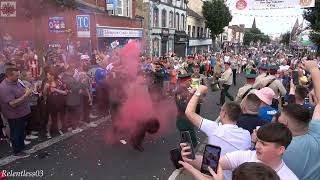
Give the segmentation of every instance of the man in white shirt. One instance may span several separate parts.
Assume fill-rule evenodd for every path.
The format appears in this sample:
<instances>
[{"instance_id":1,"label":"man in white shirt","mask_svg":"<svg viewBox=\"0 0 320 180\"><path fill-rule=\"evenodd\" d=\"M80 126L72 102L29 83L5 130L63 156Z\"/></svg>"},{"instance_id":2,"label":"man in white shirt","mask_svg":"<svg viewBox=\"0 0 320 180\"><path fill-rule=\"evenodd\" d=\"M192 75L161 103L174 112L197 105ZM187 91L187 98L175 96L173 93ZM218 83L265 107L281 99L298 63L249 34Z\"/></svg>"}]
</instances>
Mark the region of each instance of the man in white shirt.
<instances>
[{"instance_id":1,"label":"man in white shirt","mask_svg":"<svg viewBox=\"0 0 320 180\"><path fill-rule=\"evenodd\" d=\"M218 81L222 83L222 87L220 97L220 103L216 104L222 106L224 104L226 95L232 102L234 99L235 98L231 96L228 91L233 82L233 72L230 66L231 65L230 62L224 62L225 71L223 73L221 77Z\"/></svg>"},{"instance_id":2,"label":"man in white shirt","mask_svg":"<svg viewBox=\"0 0 320 180\"><path fill-rule=\"evenodd\" d=\"M276 171L281 180L298 180L297 176L288 168L282 159L282 157L286 149L289 145L292 139L292 135L290 130L284 125L280 123L269 123L261 126L257 132L257 136L256 151L235 151L227 154L221 157L219 162L222 169L227 170L233 170L242 164L248 162L259 162L264 164L270 167ZM196 156L196 160L191 160L185 157L191 153L187 151L189 151L190 147L183 143L181 144L182 150L181 154L184 161L188 162L196 168L199 169L201 168L202 160L203 156Z\"/></svg>"},{"instance_id":3,"label":"man in white shirt","mask_svg":"<svg viewBox=\"0 0 320 180\"><path fill-rule=\"evenodd\" d=\"M190 100L188 104L185 112L187 117L191 122L208 136L208 143L214 145L222 147L221 155L225 155L226 153L235 151L240 150L249 150L251 147L251 137L249 131L243 129L237 126L237 121L241 113L241 109L240 105L234 102L228 102L224 104L221 108L220 115L220 120L222 124L218 124L217 122L205 119L195 112L200 96L206 94L209 89L205 86L199 86L196 92ZM225 179L231 179L231 172L226 170L225 175Z\"/></svg>"}]
</instances>

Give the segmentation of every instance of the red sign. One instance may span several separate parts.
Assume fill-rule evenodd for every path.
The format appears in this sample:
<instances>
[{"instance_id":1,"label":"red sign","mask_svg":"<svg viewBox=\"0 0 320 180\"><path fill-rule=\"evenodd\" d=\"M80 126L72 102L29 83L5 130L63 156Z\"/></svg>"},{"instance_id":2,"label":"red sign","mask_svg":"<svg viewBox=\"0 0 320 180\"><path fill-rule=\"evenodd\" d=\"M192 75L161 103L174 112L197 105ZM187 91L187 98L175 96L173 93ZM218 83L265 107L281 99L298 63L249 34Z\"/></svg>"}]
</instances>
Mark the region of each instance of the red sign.
<instances>
[{"instance_id":1,"label":"red sign","mask_svg":"<svg viewBox=\"0 0 320 180\"><path fill-rule=\"evenodd\" d=\"M0 10L1 12L0 17L16 17L16 2L14 1L2 1L0 5Z\"/></svg>"},{"instance_id":2,"label":"red sign","mask_svg":"<svg viewBox=\"0 0 320 180\"><path fill-rule=\"evenodd\" d=\"M247 5L247 2L244 0L238 0L236 4L236 8L239 10L243 10L246 9Z\"/></svg>"}]
</instances>

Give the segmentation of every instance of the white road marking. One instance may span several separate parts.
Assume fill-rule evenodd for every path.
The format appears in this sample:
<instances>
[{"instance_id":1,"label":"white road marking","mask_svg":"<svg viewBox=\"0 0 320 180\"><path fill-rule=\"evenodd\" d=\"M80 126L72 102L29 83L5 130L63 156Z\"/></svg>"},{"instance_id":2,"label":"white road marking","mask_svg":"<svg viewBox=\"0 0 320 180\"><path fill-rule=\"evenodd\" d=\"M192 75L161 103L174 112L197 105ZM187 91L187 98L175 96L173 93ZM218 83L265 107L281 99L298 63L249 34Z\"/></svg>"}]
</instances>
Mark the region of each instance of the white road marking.
<instances>
[{"instance_id":1,"label":"white road marking","mask_svg":"<svg viewBox=\"0 0 320 180\"><path fill-rule=\"evenodd\" d=\"M61 136L58 136L43 142L33 146L31 149L25 150L26 153L32 154L38 151L48 147L56 143L64 140L70 137L81 133L76 133L68 132ZM0 159L0 167L6 165L19 159L21 159L12 155ZM104 117L96 121L93 122L97 124L97 125L107 121L109 119L106 117ZM88 126L82 126L81 128L84 130L91 128ZM82 132L84 132L83 130Z\"/></svg>"}]
</instances>

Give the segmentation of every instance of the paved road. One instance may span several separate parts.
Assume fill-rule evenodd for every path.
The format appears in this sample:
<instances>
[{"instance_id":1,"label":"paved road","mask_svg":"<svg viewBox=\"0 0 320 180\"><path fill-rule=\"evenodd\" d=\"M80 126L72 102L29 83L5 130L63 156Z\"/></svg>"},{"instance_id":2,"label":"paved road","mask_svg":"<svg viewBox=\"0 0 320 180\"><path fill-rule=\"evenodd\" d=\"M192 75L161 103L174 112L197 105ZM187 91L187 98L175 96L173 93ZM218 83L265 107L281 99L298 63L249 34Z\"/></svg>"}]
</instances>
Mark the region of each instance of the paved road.
<instances>
[{"instance_id":1,"label":"paved road","mask_svg":"<svg viewBox=\"0 0 320 180\"><path fill-rule=\"evenodd\" d=\"M89 128L78 134L68 136L62 139L58 137L57 142L39 151L31 150L32 154L29 158L17 160L0 167L0 170L15 171L30 171L43 170L43 177L39 178L13 178L16 179L38 179L61 180L119 180L123 179L134 180L151 180L156 179L167 180L174 170L169 158L169 150L178 147L179 135L175 127L175 120L172 120L172 125L168 132L159 137L148 137L144 145L145 150L143 153L133 150L129 144L117 144L115 145L107 144L105 138L106 133L111 124L109 120L105 119L97 128ZM219 92L210 92L207 96L202 108L201 112L203 116L209 119L216 119L219 108L216 104L218 102ZM8 146L1 143L0 154L3 156L7 156L10 150ZM234 96L239 87L232 86L230 91ZM199 132L199 141L203 141L204 135ZM2 158L0 164L4 160L9 158ZM44 143L44 146L51 143ZM244 80L240 78L241 82Z\"/></svg>"}]
</instances>

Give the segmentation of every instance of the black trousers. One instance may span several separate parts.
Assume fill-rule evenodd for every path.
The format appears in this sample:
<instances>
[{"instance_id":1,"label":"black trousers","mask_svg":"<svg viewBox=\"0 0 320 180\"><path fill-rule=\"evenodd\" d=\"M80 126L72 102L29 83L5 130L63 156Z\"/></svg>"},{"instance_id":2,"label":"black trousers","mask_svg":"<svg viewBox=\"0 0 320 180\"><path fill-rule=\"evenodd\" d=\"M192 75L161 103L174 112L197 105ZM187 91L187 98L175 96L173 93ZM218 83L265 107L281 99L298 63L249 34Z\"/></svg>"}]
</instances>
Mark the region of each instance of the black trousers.
<instances>
[{"instance_id":1,"label":"black trousers","mask_svg":"<svg viewBox=\"0 0 320 180\"><path fill-rule=\"evenodd\" d=\"M235 99L230 95L228 91L230 87L230 85L224 84L222 86L220 97L220 103L222 106L225 102L225 96L226 96L232 101Z\"/></svg>"},{"instance_id":2,"label":"black trousers","mask_svg":"<svg viewBox=\"0 0 320 180\"><path fill-rule=\"evenodd\" d=\"M236 75L237 71L236 73L237 69L232 69L233 73L233 83L236 87L236 77L237 73Z\"/></svg>"},{"instance_id":3,"label":"black trousers","mask_svg":"<svg viewBox=\"0 0 320 180\"><path fill-rule=\"evenodd\" d=\"M82 119L85 122L89 123L90 121L89 115L91 107L90 108L89 101L89 97L84 95L82 96L81 97L81 115L83 116Z\"/></svg>"},{"instance_id":4,"label":"black trousers","mask_svg":"<svg viewBox=\"0 0 320 180\"><path fill-rule=\"evenodd\" d=\"M40 110L38 105L34 106L31 106L31 114L28 116L31 118L28 118L26 129L26 134L29 135L31 134L31 131L38 131L40 128Z\"/></svg>"},{"instance_id":5,"label":"black trousers","mask_svg":"<svg viewBox=\"0 0 320 180\"><path fill-rule=\"evenodd\" d=\"M67 113L65 114L67 114L66 123L68 128L70 127L75 128L79 126L80 124L80 105L78 106L66 106Z\"/></svg>"},{"instance_id":6,"label":"black trousers","mask_svg":"<svg viewBox=\"0 0 320 180\"><path fill-rule=\"evenodd\" d=\"M25 146L24 142L25 138L25 134L26 122L28 121L29 115L23 117L14 119L8 119L8 121L10 129L10 138L12 145L14 154L16 154L21 152L24 150Z\"/></svg>"}]
</instances>

